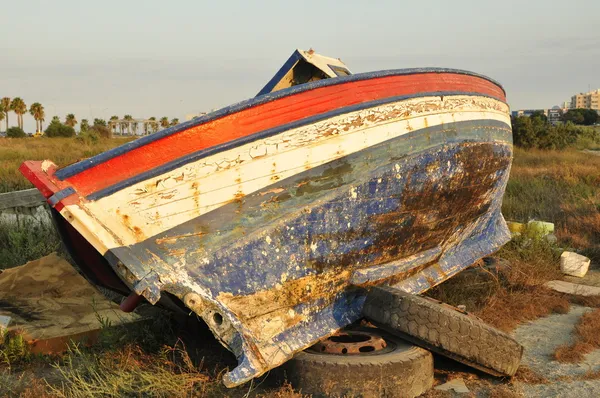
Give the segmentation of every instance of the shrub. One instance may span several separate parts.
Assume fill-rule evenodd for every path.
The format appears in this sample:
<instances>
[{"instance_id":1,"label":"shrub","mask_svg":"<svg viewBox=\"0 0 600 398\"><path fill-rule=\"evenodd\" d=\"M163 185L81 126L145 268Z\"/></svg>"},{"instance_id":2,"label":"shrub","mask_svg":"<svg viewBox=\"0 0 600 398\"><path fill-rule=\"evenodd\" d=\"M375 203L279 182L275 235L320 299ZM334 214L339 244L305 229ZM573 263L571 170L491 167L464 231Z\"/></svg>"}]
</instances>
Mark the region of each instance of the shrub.
<instances>
[{"instance_id":1,"label":"shrub","mask_svg":"<svg viewBox=\"0 0 600 398\"><path fill-rule=\"evenodd\" d=\"M563 124L553 125L549 123L543 118L538 116L526 117L523 116L512 119L513 129L513 137L515 145L521 147L528 149L561 150L574 146L585 146L594 147L596 143L600 143L600 134L592 128L580 126L574 124L570 122Z\"/></svg>"},{"instance_id":2,"label":"shrub","mask_svg":"<svg viewBox=\"0 0 600 398\"><path fill-rule=\"evenodd\" d=\"M564 114L562 119L566 122L570 121L576 124L583 125L591 126L598 122L599 114L595 110L587 109L571 109Z\"/></svg>"},{"instance_id":3,"label":"shrub","mask_svg":"<svg viewBox=\"0 0 600 398\"><path fill-rule=\"evenodd\" d=\"M49 126L46 128L45 133L48 137L70 137L75 136L75 131L73 127L63 124L59 121L56 120L51 122Z\"/></svg>"},{"instance_id":4,"label":"shrub","mask_svg":"<svg viewBox=\"0 0 600 398\"><path fill-rule=\"evenodd\" d=\"M102 138L112 138L112 131L108 127L101 125L94 125L88 129L88 133L98 134L97 135Z\"/></svg>"},{"instance_id":5,"label":"shrub","mask_svg":"<svg viewBox=\"0 0 600 398\"><path fill-rule=\"evenodd\" d=\"M87 130L83 132L82 132L78 135L76 139L80 142L88 145L92 145L97 143L100 139L100 137L95 131L91 130ZM84 156L88 156L85 153Z\"/></svg>"},{"instance_id":6,"label":"shrub","mask_svg":"<svg viewBox=\"0 0 600 398\"><path fill-rule=\"evenodd\" d=\"M6 132L6 136L12 138L22 138L27 136L27 134L21 128L17 127L9 127Z\"/></svg>"}]
</instances>

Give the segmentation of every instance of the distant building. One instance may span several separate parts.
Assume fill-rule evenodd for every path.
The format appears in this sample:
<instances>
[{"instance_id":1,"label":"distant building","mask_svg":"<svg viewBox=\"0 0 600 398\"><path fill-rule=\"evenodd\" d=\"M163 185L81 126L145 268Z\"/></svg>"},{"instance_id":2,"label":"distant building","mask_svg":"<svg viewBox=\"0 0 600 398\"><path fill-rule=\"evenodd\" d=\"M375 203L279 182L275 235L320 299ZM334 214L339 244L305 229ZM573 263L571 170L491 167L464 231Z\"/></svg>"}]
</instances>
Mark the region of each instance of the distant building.
<instances>
[{"instance_id":1,"label":"distant building","mask_svg":"<svg viewBox=\"0 0 600 398\"><path fill-rule=\"evenodd\" d=\"M562 117L564 113L562 109L558 107L554 107L554 108L548 110L547 119L548 117L548 122L554 125L559 123L562 122Z\"/></svg>"},{"instance_id":2,"label":"distant building","mask_svg":"<svg viewBox=\"0 0 600 398\"><path fill-rule=\"evenodd\" d=\"M562 121L562 117L564 113L563 109L557 106L550 109L535 109L521 110L513 111L512 114L513 117L518 117L522 116L529 117L533 114L537 112L542 112L547 118L550 123L556 124Z\"/></svg>"},{"instance_id":3,"label":"distant building","mask_svg":"<svg viewBox=\"0 0 600 398\"><path fill-rule=\"evenodd\" d=\"M600 89L586 93L582 93L574 95L571 99L570 108L575 108L590 109L600 111Z\"/></svg>"},{"instance_id":4,"label":"distant building","mask_svg":"<svg viewBox=\"0 0 600 398\"><path fill-rule=\"evenodd\" d=\"M529 109L527 110L521 110L513 111L512 114L513 117L518 117L522 116L529 117L534 113L537 112L543 112L544 116L548 116L548 110L546 109Z\"/></svg>"}]
</instances>

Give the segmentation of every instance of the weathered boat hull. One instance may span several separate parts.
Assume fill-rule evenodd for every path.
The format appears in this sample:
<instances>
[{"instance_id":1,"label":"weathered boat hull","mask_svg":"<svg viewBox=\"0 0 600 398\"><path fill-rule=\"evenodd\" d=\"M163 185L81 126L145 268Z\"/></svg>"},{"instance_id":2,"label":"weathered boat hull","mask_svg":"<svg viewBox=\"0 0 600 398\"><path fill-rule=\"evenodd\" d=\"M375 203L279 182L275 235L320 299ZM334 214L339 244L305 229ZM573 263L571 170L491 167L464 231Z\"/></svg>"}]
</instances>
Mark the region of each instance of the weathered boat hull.
<instances>
[{"instance_id":1,"label":"weathered boat hull","mask_svg":"<svg viewBox=\"0 0 600 398\"><path fill-rule=\"evenodd\" d=\"M510 238L499 209L512 159L510 118L502 88L491 80L461 71L415 70L360 75L307 84L264 96L155 135L82 163L57 171L52 164L28 162L21 168L74 230L65 235L81 234L106 260L128 288L155 304L164 291L176 296L206 321L220 341L238 357L239 366L224 377L227 385L238 385L286 361L297 352L359 318L367 287L385 283L419 294L494 251Z\"/></svg>"}]
</instances>

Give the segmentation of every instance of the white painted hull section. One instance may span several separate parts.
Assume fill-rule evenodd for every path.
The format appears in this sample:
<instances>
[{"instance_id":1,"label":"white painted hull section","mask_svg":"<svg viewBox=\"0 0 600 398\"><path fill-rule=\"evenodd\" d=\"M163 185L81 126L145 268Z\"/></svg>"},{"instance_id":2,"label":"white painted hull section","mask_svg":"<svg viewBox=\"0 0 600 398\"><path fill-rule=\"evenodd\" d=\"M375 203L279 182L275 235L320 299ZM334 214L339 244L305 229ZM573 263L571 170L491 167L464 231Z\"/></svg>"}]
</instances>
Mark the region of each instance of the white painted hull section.
<instances>
[{"instance_id":1,"label":"white painted hull section","mask_svg":"<svg viewBox=\"0 0 600 398\"><path fill-rule=\"evenodd\" d=\"M383 105L346 114L313 124L289 130L277 135L210 156L124 189L114 194L93 202L86 203L87 213L73 210L73 215L88 228L102 223L109 231L95 233L102 244L97 248L102 254L109 248L134 244L266 187L301 172L419 129L456 122L479 120L497 120L510 125L508 106L500 101L485 97L463 96L424 97ZM83 221L92 215L98 220ZM98 239L88 239L92 243Z\"/></svg>"}]
</instances>

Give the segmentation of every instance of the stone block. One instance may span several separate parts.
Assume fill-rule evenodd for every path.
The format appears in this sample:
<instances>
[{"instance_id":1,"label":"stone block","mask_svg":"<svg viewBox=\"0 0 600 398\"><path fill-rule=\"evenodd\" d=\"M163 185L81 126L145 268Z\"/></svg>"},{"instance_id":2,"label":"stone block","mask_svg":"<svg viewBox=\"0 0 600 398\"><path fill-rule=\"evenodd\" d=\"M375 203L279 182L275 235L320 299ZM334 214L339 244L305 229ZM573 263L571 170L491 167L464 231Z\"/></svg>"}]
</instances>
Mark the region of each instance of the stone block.
<instances>
[{"instance_id":1,"label":"stone block","mask_svg":"<svg viewBox=\"0 0 600 398\"><path fill-rule=\"evenodd\" d=\"M560 269L564 274L579 277L584 277L589 269L590 263L590 259L584 256L580 255L576 253L566 251L561 254Z\"/></svg>"}]
</instances>

